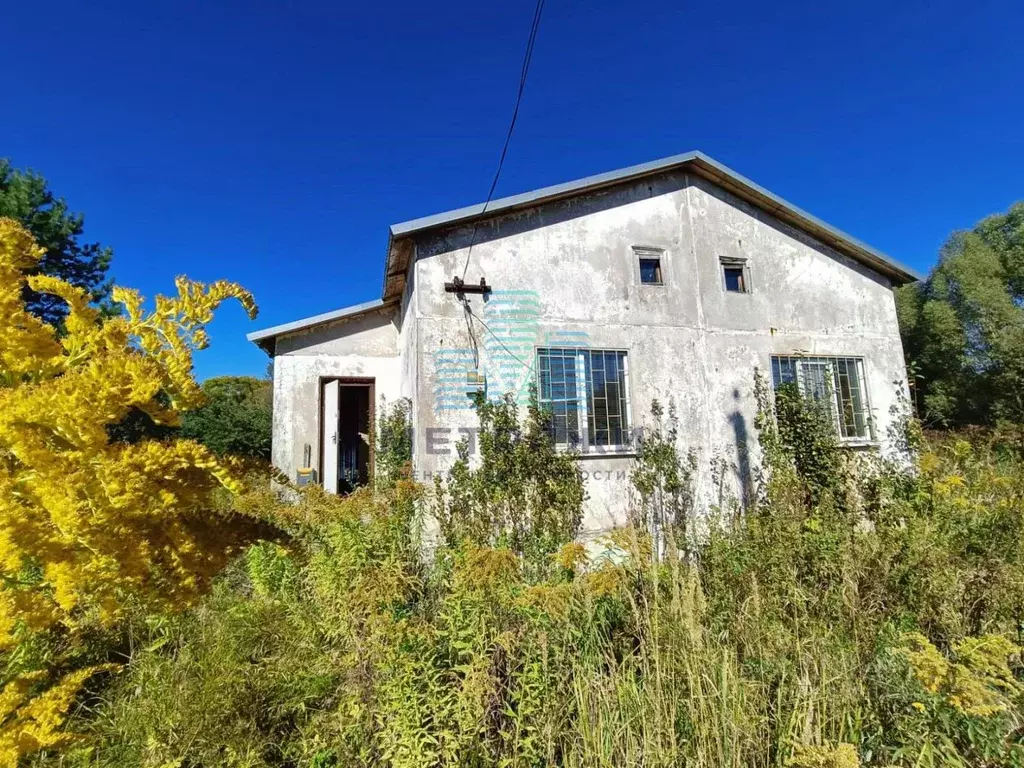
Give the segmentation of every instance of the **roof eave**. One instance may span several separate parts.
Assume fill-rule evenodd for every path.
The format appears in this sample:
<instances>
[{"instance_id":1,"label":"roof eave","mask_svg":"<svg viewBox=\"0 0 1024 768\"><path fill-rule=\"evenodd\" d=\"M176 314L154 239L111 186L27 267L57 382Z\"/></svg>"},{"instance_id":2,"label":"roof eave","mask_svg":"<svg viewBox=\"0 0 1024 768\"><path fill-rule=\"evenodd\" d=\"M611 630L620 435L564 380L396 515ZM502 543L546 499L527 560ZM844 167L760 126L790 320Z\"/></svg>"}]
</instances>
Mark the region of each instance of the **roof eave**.
<instances>
[{"instance_id":1,"label":"roof eave","mask_svg":"<svg viewBox=\"0 0 1024 768\"><path fill-rule=\"evenodd\" d=\"M277 339L281 337L310 330L314 328L332 323L350 319L392 306L396 301L376 299L371 301L347 307L249 333L246 338L264 350L269 356L273 357Z\"/></svg>"},{"instance_id":2,"label":"roof eave","mask_svg":"<svg viewBox=\"0 0 1024 768\"><path fill-rule=\"evenodd\" d=\"M692 151L670 157L531 191L482 204L478 204L391 225L385 263L385 279L382 295L385 299L397 299L388 293L388 282L397 244L413 236L435 229L463 225L489 217L496 216L616 185L657 173L664 173L690 166L701 175L753 205L802 230L889 278L894 284L904 284L923 279L918 272L799 208L699 151Z\"/></svg>"},{"instance_id":3,"label":"roof eave","mask_svg":"<svg viewBox=\"0 0 1024 768\"><path fill-rule=\"evenodd\" d=\"M923 279L922 275L914 269L805 211L724 165L700 152L696 152L693 164L707 175L712 182L773 215L783 221L791 224L840 251L844 252L889 278L896 284L905 284Z\"/></svg>"}]
</instances>

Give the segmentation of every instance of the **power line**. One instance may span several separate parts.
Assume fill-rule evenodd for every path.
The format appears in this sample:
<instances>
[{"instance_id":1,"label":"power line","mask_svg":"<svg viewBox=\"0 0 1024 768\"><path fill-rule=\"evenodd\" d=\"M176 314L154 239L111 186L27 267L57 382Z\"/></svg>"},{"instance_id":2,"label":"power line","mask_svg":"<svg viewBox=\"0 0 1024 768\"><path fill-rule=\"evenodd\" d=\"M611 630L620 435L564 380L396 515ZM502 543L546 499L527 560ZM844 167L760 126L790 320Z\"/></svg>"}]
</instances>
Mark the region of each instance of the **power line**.
<instances>
[{"instance_id":1,"label":"power line","mask_svg":"<svg viewBox=\"0 0 1024 768\"><path fill-rule=\"evenodd\" d=\"M523 96L544 6L546 0L537 1L521 69L520 80L514 108L508 130L500 156L498 165L482 210L481 214L485 213L495 191L509 147L518 116ZM464 281L469 266L472 248L475 242L477 231L477 224L475 224L468 249L462 277Z\"/></svg>"},{"instance_id":2,"label":"power line","mask_svg":"<svg viewBox=\"0 0 1024 768\"><path fill-rule=\"evenodd\" d=\"M507 346L504 342L490 327L487 323L474 312L467 300L464 304L466 315L473 320L477 321L501 346L511 357L522 365L529 371L533 370L533 363L528 363L521 358Z\"/></svg>"}]
</instances>

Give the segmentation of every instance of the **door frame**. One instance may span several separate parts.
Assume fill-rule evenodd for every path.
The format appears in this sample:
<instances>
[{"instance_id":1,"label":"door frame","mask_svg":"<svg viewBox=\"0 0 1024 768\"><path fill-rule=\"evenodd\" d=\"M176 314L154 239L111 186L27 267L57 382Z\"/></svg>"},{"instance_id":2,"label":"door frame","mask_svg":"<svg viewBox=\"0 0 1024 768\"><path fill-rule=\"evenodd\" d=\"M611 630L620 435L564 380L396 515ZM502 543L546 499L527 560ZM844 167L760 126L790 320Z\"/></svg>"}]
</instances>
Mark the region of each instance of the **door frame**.
<instances>
[{"instance_id":1,"label":"door frame","mask_svg":"<svg viewBox=\"0 0 1024 768\"><path fill-rule=\"evenodd\" d=\"M325 402L324 391L326 383L337 381L341 387L362 387L368 389L368 431L369 445L367 474L369 483L373 483L375 460L375 389L375 377L320 376L318 384L318 417L317 421L318 435L318 462L317 467L321 487L324 483L324 447L323 443L324 429L324 414Z\"/></svg>"}]
</instances>

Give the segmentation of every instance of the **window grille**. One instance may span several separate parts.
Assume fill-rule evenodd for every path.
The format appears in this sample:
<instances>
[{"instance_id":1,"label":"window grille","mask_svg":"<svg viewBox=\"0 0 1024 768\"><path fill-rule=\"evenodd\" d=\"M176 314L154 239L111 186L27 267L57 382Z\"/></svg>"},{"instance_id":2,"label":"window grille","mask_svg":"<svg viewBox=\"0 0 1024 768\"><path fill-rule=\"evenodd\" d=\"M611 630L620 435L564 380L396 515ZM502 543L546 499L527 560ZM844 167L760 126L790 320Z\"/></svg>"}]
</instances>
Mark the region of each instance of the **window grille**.
<instances>
[{"instance_id":1,"label":"window grille","mask_svg":"<svg viewBox=\"0 0 1024 768\"><path fill-rule=\"evenodd\" d=\"M795 384L802 395L825 404L834 420L839 438L849 440L867 440L874 439L870 408L865 382L864 367L862 358L847 357L793 356L771 356L773 385L776 389L785 384Z\"/></svg>"},{"instance_id":2,"label":"window grille","mask_svg":"<svg viewBox=\"0 0 1024 768\"><path fill-rule=\"evenodd\" d=\"M631 444L627 354L623 351L579 348L548 348L538 350L538 403L551 413L550 433L556 445L585 451L624 450Z\"/></svg>"}]
</instances>

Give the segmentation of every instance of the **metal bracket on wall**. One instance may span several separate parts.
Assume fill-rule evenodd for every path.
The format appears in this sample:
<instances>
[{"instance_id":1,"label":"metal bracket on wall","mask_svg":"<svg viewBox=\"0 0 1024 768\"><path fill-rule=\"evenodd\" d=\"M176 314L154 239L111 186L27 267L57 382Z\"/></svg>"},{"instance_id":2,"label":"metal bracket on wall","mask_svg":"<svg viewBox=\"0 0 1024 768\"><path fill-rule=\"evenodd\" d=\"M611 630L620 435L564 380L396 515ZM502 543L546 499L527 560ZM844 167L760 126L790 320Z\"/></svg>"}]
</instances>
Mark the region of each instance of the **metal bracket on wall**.
<instances>
[{"instance_id":1,"label":"metal bracket on wall","mask_svg":"<svg viewBox=\"0 0 1024 768\"><path fill-rule=\"evenodd\" d=\"M460 277L454 276L452 281L444 284L445 292L449 293L464 294L487 294L493 289L486 283L485 278L481 277L479 285L464 282Z\"/></svg>"}]
</instances>

